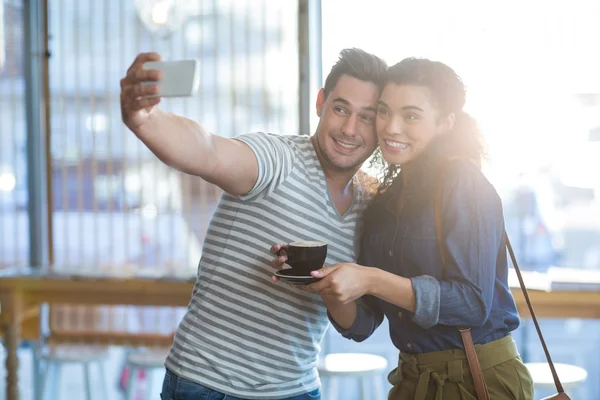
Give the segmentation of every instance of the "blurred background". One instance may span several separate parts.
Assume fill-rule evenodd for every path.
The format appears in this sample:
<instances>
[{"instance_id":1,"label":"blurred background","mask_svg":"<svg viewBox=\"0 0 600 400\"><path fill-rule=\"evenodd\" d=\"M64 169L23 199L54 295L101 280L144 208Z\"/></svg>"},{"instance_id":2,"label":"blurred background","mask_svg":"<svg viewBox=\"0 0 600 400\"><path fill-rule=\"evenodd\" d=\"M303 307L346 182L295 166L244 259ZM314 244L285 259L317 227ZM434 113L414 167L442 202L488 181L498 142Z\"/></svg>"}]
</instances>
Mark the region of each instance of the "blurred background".
<instances>
[{"instance_id":1,"label":"blurred background","mask_svg":"<svg viewBox=\"0 0 600 400\"><path fill-rule=\"evenodd\" d=\"M157 50L167 59L199 59L201 63L201 91L193 98L164 100L161 107L202 122L210 131L229 137L256 130L290 134L314 132L317 120L312 106L321 83L343 47L359 47L378 55L391 64L411 55L443 61L455 69L468 87L468 111L481 123L489 154L484 170L502 196L508 232L523 268L562 283L564 276L583 282L596 280L597 286L582 285L581 290L600 290L600 69L597 41L600 36L600 3L596 0L504 2L453 0L404 1L314 0L56 0L38 1L0 0L0 268L50 263L54 269L95 271L141 269L149 274L165 266L184 275L194 276L207 225L221 193L216 187L163 166L120 122L119 82L138 52ZM588 378L573 390L572 399L600 399L600 321L593 319L545 319L541 323L555 360L586 370ZM166 308L135 308L138 319L126 317L133 306L95 308L67 305L50 313L51 330L73 329L91 313L122 319L124 329L136 331L149 324L168 333L175 327L184 309ZM324 353L357 352L381 355L392 369L398 358L384 325L373 337L360 345L347 341L330 328L323 346ZM129 349L110 346L105 364L106 379L94 374L93 386L107 385L107 398L119 399L125 391L123 361ZM528 319L514 335L527 362L544 361L543 353ZM85 398L78 365L66 366L54 398ZM32 247L31 190L45 195L38 210L48 216L42 232L34 232L44 245ZM32 347L25 343L20 351L22 399L32 399L31 379ZM160 378L152 381L144 374L135 396L140 399L150 392L158 399ZM361 399L358 380L343 378L341 399ZM26 53L31 31L48 47L43 57ZM27 97L27 79L38 71L37 102ZM35 168L43 188L31 184L30 169ZM37 71L30 71L32 57L45 60ZM29 158L36 151L45 156L36 161ZM39 20L32 20L31 6L37 9ZM370 399L384 398L373 391ZM39 125L26 123L33 116Z\"/></svg>"}]
</instances>

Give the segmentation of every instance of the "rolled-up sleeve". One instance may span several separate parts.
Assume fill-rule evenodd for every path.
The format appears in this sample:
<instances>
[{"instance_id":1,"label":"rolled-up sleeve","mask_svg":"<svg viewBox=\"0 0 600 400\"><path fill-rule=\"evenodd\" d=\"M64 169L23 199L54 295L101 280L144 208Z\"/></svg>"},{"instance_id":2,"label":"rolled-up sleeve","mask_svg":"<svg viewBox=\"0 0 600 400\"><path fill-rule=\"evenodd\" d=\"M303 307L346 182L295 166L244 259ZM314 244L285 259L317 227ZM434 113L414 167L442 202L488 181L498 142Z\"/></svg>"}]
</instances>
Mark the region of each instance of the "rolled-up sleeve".
<instances>
[{"instance_id":1,"label":"rolled-up sleeve","mask_svg":"<svg viewBox=\"0 0 600 400\"><path fill-rule=\"evenodd\" d=\"M412 318L414 322L423 328L427 329L437 324L439 319L441 294L440 283L433 277L425 275L411 278L416 307L415 312Z\"/></svg>"},{"instance_id":2,"label":"rolled-up sleeve","mask_svg":"<svg viewBox=\"0 0 600 400\"><path fill-rule=\"evenodd\" d=\"M377 304L378 300L376 298L367 295L357 300L357 313L353 324L350 328L346 329L341 328L334 320L328 312L328 315L330 320L335 329L344 337L357 342L361 342L370 337L383 321L384 315Z\"/></svg>"}]
</instances>

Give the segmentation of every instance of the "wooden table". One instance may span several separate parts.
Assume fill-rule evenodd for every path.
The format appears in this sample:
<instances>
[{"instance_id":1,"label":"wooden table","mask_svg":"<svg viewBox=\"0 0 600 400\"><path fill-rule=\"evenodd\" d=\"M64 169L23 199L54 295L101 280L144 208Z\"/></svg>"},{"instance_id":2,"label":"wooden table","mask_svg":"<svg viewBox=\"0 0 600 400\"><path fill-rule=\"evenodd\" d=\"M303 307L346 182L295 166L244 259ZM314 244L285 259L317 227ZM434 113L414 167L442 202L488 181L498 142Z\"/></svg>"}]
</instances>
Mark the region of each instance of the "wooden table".
<instances>
[{"instance_id":1,"label":"wooden table","mask_svg":"<svg viewBox=\"0 0 600 400\"><path fill-rule=\"evenodd\" d=\"M66 274L25 268L21 269L0 271L0 299L2 324L4 332L4 343L6 350L6 400L19 400L17 371L18 365L17 349L21 339L21 323L31 310L45 304L130 305L163 306L187 306L190 300L194 282L194 277L180 278L167 276L163 277L145 277L133 274L129 276L116 275L100 276ZM600 318L600 291L533 291L529 292L537 315L546 318ZM515 288L513 292L520 312L525 318L528 314L527 308L519 288Z\"/></svg>"},{"instance_id":2,"label":"wooden table","mask_svg":"<svg viewBox=\"0 0 600 400\"><path fill-rule=\"evenodd\" d=\"M600 271L581 270L571 268L551 267L545 272L522 271L523 278L535 313L539 318L567 318L600 319ZM511 287L520 315L525 318L531 317L523 294L519 286L514 270L510 269L508 282Z\"/></svg>"},{"instance_id":3,"label":"wooden table","mask_svg":"<svg viewBox=\"0 0 600 400\"><path fill-rule=\"evenodd\" d=\"M539 318L571 318L594 319L600 319L600 291L539 291L529 290L528 293L534 309L535 314ZM524 319L530 316L528 308L520 288L513 288L512 291L520 314Z\"/></svg>"},{"instance_id":4,"label":"wooden table","mask_svg":"<svg viewBox=\"0 0 600 400\"><path fill-rule=\"evenodd\" d=\"M21 323L32 310L38 309L41 304L129 305L154 306L187 306L190 300L195 279L191 277L149 277L113 275L105 276L77 275L62 273L53 273L46 270L36 270L27 268L0 270L0 314L4 336L4 344L6 351L6 400L19 400L18 381L18 364L17 349L21 341Z\"/></svg>"}]
</instances>

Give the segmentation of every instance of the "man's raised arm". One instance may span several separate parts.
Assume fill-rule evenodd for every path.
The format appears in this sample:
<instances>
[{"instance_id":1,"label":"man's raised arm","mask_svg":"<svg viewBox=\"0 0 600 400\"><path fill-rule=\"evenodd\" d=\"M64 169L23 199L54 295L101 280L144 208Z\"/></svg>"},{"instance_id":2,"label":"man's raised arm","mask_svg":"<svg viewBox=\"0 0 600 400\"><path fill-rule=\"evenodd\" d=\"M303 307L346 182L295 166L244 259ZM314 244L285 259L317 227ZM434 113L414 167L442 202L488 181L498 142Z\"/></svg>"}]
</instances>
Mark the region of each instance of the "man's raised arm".
<instances>
[{"instance_id":1,"label":"man's raised arm","mask_svg":"<svg viewBox=\"0 0 600 400\"><path fill-rule=\"evenodd\" d=\"M164 163L182 172L198 176L218 186L225 191L233 195L241 195L250 191L258 178L258 161L249 146L237 140L225 138L212 134L195 121L160 110L157 105L160 101L160 97L149 97L158 92L158 83L160 72L155 70L143 70L143 64L149 61L160 61L160 56L155 53L141 53L135 60L128 70L126 77L121 80L121 106L122 118L127 127ZM145 81L153 81L157 84L141 84Z\"/></svg>"}]
</instances>

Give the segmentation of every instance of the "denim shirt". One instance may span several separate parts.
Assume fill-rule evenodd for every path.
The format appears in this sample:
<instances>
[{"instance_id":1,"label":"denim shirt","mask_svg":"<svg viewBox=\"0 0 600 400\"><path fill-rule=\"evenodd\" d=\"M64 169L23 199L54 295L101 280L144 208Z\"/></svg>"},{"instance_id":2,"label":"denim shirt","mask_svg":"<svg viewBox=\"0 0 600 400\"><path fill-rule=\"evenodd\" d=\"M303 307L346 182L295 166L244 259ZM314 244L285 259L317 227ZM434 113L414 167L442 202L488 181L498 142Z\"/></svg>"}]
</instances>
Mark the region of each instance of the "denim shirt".
<instances>
[{"instance_id":1,"label":"denim shirt","mask_svg":"<svg viewBox=\"0 0 600 400\"><path fill-rule=\"evenodd\" d=\"M352 327L344 331L332 320L334 327L347 338L359 341L367 339L381 323L384 315L388 318L392 343L402 352L421 353L459 348L463 347L458 327L470 327L474 344L483 344L502 338L519 326L519 319L514 300L508 286L508 269L502 204L497 192L477 167L467 161L454 161L447 166L442 179L422 175L410 176L418 185L413 187L415 196L409 195L400 215L396 215L394 203L402 187L396 184L385 194L377 199L365 221L359 261L360 265L376 267L411 280L416 302L416 312L411 312L372 296L364 296L358 300L357 316ZM444 267L439 250L434 215L434 194L441 184L443 229L442 233L447 249L447 261Z\"/></svg>"}]
</instances>

